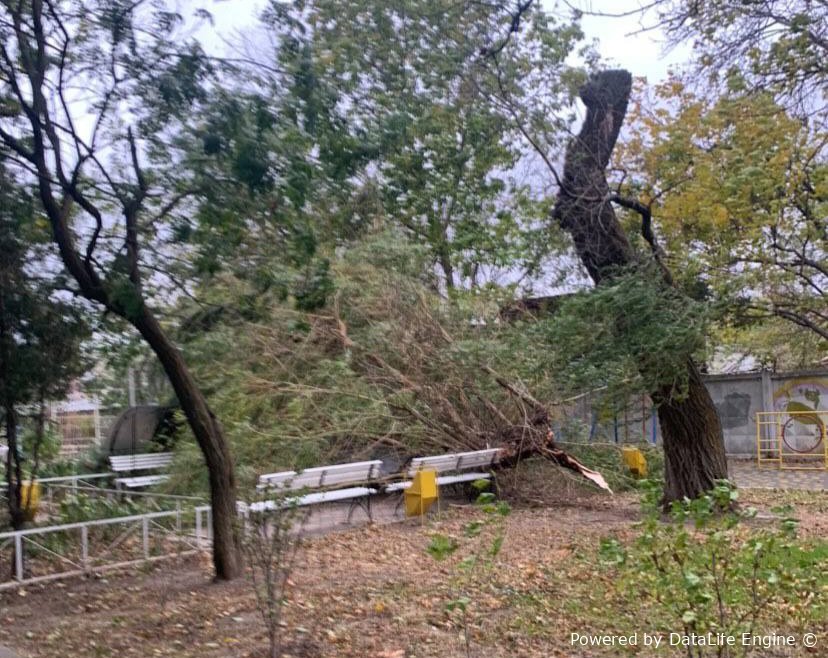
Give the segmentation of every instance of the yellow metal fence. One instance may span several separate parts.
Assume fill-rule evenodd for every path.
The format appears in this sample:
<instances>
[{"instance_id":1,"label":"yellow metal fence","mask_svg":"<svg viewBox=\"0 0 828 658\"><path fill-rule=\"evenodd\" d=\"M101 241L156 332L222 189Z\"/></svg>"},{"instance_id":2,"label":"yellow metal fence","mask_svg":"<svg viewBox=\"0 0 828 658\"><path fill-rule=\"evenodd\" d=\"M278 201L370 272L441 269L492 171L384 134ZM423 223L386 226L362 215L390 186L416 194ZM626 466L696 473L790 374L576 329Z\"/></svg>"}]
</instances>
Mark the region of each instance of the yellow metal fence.
<instances>
[{"instance_id":1,"label":"yellow metal fence","mask_svg":"<svg viewBox=\"0 0 828 658\"><path fill-rule=\"evenodd\" d=\"M759 467L774 468L790 470L821 470L828 469L828 437L826 437L826 425L828 425L828 410L788 411L756 412L756 440L757 462Z\"/></svg>"}]
</instances>

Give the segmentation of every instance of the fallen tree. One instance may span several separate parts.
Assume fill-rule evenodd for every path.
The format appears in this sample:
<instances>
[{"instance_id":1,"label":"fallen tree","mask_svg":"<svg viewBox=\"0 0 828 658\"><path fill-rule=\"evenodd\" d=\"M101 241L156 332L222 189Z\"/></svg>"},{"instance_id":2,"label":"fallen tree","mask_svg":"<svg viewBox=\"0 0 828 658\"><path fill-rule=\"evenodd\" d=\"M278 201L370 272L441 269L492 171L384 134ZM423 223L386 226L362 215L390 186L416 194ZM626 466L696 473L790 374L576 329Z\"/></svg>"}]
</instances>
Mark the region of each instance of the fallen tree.
<instances>
[{"instance_id":1,"label":"fallen tree","mask_svg":"<svg viewBox=\"0 0 828 658\"><path fill-rule=\"evenodd\" d=\"M454 450L473 450L499 446L504 452L497 465L498 469L513 468L520 460L535 456L543 458L574 472L601 488L612 493L603 476L585 465L557 445L551 425L550 409L522 386L510 381L487 364L482 364L479 369L504 392L513 403L512 410L505 408L502 400L495 400L474 380L465 378L454 384L450 377L420 378L424 371L409 367L405 373L380 355L362 347L349 337L346 324L339 315L339 304L335 302L333 322L329 324L344 349L349 351L352 365L366 377L383 385L391 393L412 392L421 406L424 402L426 413L413 404L396 403L396 409L445 436L439 448ZM400 324L410 329L414 321L429 337L416 348L424 356L424 350L435 351L453 346L454 341L427 306L424 298L420 297L420 303L412 315L417 319ZM413 355L404 362L410 365L418 362Z\"/></svg>"},{"instance_id":2,"label":"fallen tree","mask_svg":"<svg viewBox=\"0 0 828 658\"><path fill-rule=\"evenodd\" d=\"M379 456L399 466L412 456L500 447L506 451L503 462L507 467L532 454L545 458L607 489L602 477L559 448L549 430L566 420L569 408L556 381L537 360L543 345L535 334L496 320L498 300L449 303L431 288L430 269L419 257L420 251L400 240L395 232L382 232L353 247L332 262L331 271L336 291L323 306L311 312L295 309L289 301L259 299L267 313L253 321L240 321L227 312L207 333L193 334L187 352L209 355L197 372L211 390L222 391L214 399L245 469L239 477L252 479L257 469L292 468ZM228 298L242 296L248 283L228 279Z\"/></svg>"}]
</instances>

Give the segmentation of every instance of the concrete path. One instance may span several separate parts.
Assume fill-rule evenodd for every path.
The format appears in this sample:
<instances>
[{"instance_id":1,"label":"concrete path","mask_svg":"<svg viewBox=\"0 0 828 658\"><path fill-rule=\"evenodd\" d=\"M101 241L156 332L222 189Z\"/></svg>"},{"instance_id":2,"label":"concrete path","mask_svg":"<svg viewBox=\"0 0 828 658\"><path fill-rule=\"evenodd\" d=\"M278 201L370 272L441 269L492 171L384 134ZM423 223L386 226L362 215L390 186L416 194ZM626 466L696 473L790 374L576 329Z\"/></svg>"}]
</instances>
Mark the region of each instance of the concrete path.
<instances>
[{"instance_id":1,"label":"concrete path","mask_svg":"<svg viewBox=\"0 0 828 658\"><path fill-rule=\"evenodd\" d=\"M739 487L746 488L803 490L818 491L828 490L828 470L782 470L764 467L759 469L754 461L729 461L729 474Z\"/></svg>"}]
</instances>

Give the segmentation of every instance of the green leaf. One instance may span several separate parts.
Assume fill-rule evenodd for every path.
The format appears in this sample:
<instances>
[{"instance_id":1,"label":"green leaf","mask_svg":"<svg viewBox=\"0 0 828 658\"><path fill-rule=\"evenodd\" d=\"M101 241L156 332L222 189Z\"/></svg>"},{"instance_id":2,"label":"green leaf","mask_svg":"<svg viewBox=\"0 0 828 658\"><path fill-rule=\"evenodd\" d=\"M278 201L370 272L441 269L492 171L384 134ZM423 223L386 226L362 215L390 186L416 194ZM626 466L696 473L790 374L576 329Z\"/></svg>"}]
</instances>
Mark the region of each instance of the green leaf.
<instances>
[{"instance_id":1,"label":"green leaf","mask_svg":"<svg viewBox=\"0 0 828 658\"><path fill-rule=\"evenodd\" d=\"M453 538L441 534L437 534L432 537L430 544L427 548L427 552L436 560L441 560L445 559L454 553L459 546L458 542Z\"/></svg>"}]
</instances>

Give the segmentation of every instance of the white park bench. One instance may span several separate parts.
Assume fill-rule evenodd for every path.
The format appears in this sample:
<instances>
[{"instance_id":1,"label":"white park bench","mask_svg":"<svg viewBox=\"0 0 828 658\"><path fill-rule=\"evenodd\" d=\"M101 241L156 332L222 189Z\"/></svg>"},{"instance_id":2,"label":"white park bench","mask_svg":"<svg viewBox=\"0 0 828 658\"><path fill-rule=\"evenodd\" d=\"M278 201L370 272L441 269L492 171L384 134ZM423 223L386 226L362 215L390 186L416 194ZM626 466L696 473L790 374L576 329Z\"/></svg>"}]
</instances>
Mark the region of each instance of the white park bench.
<instances>
[{"instance_id":1,"label":"white park bench","mask_svg":"<svg viewBox=\"0 0 828 658\"><path fill-rule=\"evenodd\" d=\"M282 507L295 506L304 506L348 500L352 501L348 516L349 522L356 506L362 506L371 519L370 497L378 493L378 489L369 485L380 477L382 462L378 460L367 461L308 468L299 472L289 471L261 475L256 489L261 491L323 489L324 491L309 493L294 497L288 497L279 501L267 500L253 503L245 508L253 513L276 509L278 505Z\"/></svg>"},{"instance_id":2,"label":"white park bench","mask_svg":"<svg viewBox=\"0 0 828 658\"><path fill-rule=\"evenodd\" d=\"M438 486L444 486L476 481L482 479L489 480L493 477L489 470L481 470L490 468L497 462L502 450L496 448L476 451L457 453L452 453L436 456L413 458L406 473L406 477L412 477L420 470L434 470L437 474L436 482ZM389 493L401 491L410 487L412 482L408 480L385 485L384 492Z\"/></svg>"},{"instance_id":3,"label":"white park bench","mask_svg":"<svg viewBox=\"0 0 828 658\"><path fill-rule=\"evenodd\" d=\"M173 453L146 453L141 454L110 456L109 460L111 468L114 473L130 473L136 471L158 470L169 467L173 459ZM139 476L119 477L115 479L116 488L126 488L131 489L142 488L155 485L167 480L169 476L165 474L152 474Z\"/></svg>"}]
</instances>

